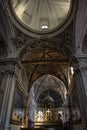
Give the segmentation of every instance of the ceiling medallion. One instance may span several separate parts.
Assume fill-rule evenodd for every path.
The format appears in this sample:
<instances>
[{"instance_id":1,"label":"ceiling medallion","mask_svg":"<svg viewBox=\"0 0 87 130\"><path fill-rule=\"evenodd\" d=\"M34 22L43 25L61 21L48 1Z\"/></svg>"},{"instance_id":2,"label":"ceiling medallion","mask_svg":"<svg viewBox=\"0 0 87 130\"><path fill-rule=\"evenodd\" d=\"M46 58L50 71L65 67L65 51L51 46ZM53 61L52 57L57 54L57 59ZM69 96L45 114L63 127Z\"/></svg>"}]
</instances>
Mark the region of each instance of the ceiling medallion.
<instances>
[{"instance_id":1,"label":"ceiling medallion","mask_svg":"<svg viewBox=\"0 0 87 130\"><path fill-rule=\"evenodd\" d=\"M72 2L72 0L20 0L12 0L10 1L11 5L12 13L14 17L13 20L17 26L25 32L25 33L30 31L30 32L35 34L38 35L47 35L53 32L54 32L62 27L69 17L71 12Z\"/></svg>"}]
</instances>

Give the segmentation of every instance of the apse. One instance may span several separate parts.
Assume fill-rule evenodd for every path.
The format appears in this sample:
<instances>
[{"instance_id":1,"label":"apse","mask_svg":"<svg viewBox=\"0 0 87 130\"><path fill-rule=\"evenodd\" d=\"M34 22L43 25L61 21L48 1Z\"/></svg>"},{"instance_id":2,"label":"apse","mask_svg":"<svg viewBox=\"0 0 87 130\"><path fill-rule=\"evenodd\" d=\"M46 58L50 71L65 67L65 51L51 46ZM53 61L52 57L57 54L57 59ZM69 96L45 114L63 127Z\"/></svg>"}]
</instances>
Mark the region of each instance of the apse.
<instances>
[{"instance_id":1,"label":"apse","mask_svg":"<svg viewBox=\"0 0 87 130\"><path fill-rule=\"evenodd\" d=\"M42 124L46 125L46 123L50 123L55 122L59 124L59 123L63 123L65 120L65 115L66 111L65 110L65 106L68 105L67 94L66 86L64 84L60 79L54 76L49 74L46 74L42 76L35 81L32 85L31 90L30 88L29 99L30 99L29 102L29 120L32 120L34 123L34 127L37 128L38 123L44 123ZM68 115L67 117L69 118Z\"/></svg>"}]
</instances>

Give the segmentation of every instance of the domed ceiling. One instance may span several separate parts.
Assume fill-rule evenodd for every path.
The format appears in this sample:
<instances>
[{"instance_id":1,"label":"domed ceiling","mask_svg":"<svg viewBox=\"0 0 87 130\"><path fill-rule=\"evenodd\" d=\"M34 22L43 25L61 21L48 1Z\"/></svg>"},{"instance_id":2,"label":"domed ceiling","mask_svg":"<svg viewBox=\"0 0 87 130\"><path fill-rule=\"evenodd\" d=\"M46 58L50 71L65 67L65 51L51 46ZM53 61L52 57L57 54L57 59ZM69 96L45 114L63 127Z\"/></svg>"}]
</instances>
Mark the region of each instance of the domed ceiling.
<instances>
[{"instance_id":1,"label":"domed ceiling","mask_svg":"<svg viewBox=\"0 0 87 130\"><path fill-rule=\"evenodd\" d=\"M34 31L45 32L50 31L57 27L60 27L66 20L69 15L71 7L71 0L11 0L12 5L13 9L13 11L19 22L20 23L27 28Z\"/></svg>"}]
</instances>

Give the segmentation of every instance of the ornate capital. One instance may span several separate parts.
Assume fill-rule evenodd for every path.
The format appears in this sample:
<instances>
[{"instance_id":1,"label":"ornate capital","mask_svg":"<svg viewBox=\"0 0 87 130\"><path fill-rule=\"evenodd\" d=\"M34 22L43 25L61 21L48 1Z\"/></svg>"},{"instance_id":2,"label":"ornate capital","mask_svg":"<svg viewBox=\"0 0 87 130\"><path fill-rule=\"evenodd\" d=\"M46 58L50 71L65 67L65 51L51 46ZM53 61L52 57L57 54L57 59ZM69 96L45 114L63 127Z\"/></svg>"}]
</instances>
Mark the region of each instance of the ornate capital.
<instances>
[{"instance_id":1,"label":"ornate capital","mask_svg":"<svg viewBox=\"0 0 87 130\"><path fill-rule=\"evenodd\" d=\"M0 62L0 72L4 74L8 74L12 75L16 74L16 71L19 66L19 64L18 59L14 58L8 58L6 59L1 59Z\"/></svg>"}]
</instances>

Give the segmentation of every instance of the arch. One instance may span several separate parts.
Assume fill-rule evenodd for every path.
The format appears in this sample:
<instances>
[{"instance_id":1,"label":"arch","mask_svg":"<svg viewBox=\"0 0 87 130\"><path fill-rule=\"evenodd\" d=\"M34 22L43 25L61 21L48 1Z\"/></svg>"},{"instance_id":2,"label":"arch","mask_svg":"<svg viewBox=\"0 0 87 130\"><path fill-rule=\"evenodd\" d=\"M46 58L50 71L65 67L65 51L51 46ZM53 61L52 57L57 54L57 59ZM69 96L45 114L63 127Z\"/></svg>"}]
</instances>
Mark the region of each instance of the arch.
<instances>
[{"instance_id":1,"label":"arch","mask_svg":"<svg viewBox=\"0 0 87 130\"><path fill-rule=\"evenodd\" d=\"M32 85L31 90L30 88L30 93L32 93L32 91L35 97L33 97L37 100L40 94L46 90L49 89L55 90L56 92L60 93L60 94L64 102L66 97L66 92L67 92L65 84L58 78L52 75L48 74L47 74L43 76L42 76L35 81Z\"/></svg>"},{"instance_id":2,"label":"arch","mask_svg":"<svg viewBox=\"0 0 87 130\"><path fill-rule=\"evenodd\" d=\"M46 39L34 39L29 41L26 46L25 46L21 48L18 54L18 57L23 58L21 57L25 55L24 54L28 53L29 51L33 50L37 47L42 48L40 47L45 47L46 46L54 49L54 50L66 53L67 55L71 55L73 53L72 50L69 49L68 45L67 45L60 40L62 39L59 39L59 40L55 38L49 38L51 39L44 38Z\"/></svg>"},{"instance_id":3,"label":"arch","mask_svg":"<svg viewBox=\"0 0 87 130\"><path fill-rule=\"evenodd\" d=\"M55 39L51 38L53 39L36 39L32 40L23 48L21 50L19 54L19 57L22 61L22 59L25 60L27 59L23 59L24 55L28 54L27 53L31 52L31 54L29 57L29 53L28 55L28 59L32 57L32 56L35 52L35 49L37 49L37 47L40 52L42 48L43 51L46 46L48 48L54 50L59 54L59 53L63 55L65 58L66 56L66 58L69 62L69 59L72 54L71 50L68 48L68 46L63 43L61 43L61 40L57 40L54 38ZM38 67L38 62L35 66L35 68L34 66L31 73L31 77L29 81L31 82L32 77L36 71ZM67 81L65 76L64 75L64 80L67 85ZM43 59L42 58L41 56L39 60ZM46 72L47 75L49 72ZM63 73L62 70L61 72ZM39 77L38 75L37 78Z\"/></svg>"}]
</instances>

